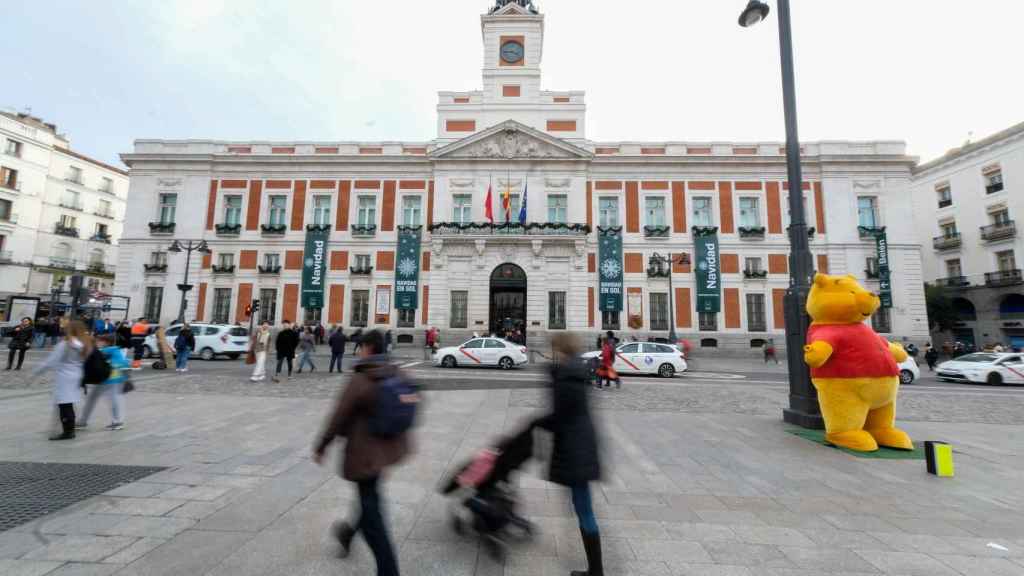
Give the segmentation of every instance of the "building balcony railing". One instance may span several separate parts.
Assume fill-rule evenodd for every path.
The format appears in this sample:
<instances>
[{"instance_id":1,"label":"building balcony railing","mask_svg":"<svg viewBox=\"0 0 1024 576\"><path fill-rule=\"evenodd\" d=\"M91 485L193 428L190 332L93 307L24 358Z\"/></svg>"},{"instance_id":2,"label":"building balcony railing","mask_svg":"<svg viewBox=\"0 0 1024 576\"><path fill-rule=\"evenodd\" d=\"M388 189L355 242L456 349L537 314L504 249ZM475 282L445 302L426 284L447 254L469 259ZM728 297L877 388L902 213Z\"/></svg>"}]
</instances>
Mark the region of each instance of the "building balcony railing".
<instances>
[{"instance_id":1,"label":"building balcony railing","mask_svg":"<svg viewBox=\"0 0 1024 576\"><path fill-rule=\"evenodd\" d=\"M168 265L165 263L161 264L145 263L143 264L145 273L150 274L163 273L167 273Z\"/></svg>"},{"instance_id":2,"label":"building balcony railing","mask_svg":"<svg viewBox=\"0 0 1024 576\"><path fill-rule=\"evenodd\" d=\"M76 263L74 259L65 258L61 257L51 257L49 261L51 267L72 270L76 270Z\"/></svg>"},{"instance_id":3,"label":"building balcony railing","mask_svg":"<svg viewBox=\"0 0 1024 576\"><path fill-rule=\"evenodd\" d=\"M986 185L985 189L987 194L995 193L1003 190L1005 185L1001 182Z\"/></svg>"},{"instance_id":4,"label":"building balcony railing","mask_svg":"<svg viewBox=\"0 0 1024 576\"><path fill-rule=\"evenodd\" d=\"M858 226L858 232L860 239L873 239L880 234L884 233L886 229L884 226Z\"/></svg>"},{"instance_id":5,"label":"building balcony railing","mask_svg":"<svg viewBox=\"0 0 1024 576\"><path fill-rule=\"evenodd\" d=\"M934 285L950 288L963 288L969 286L970 282L966 276L960 275L959 276L955 276L943 278L939 278L934 281Z\"/></svg>"},{"instance_id":6,"label":"building balcony railing","mask_svg":"<svg viewBox=\"0 0 1024 576\"><path fill-rule=\"evenodd\" d=\"M764 239L766 230L764 226L740 226L738 229L740 239Z\"/></svg>"},{"instance_id":7,"label":"building balcony railing","mask_svg":"<svg viewBox=\"0 0 1024 576\"><path fill-rule=\"evenodd\" d=\"M936 250L947 250L960 247L962 243L962 238L959 232L935 237L933 239L933 248Z\"/></svg>"},{"instance_id":8,"label":"building balcony railing","mask_svg":"<svg viewBox=\"0 0 1024 576\"><path fill-rule=\"evenodd\" d=\"M113 272L108 269L105 263L99 262L93 262L88 264L86 270L89 272L99 274L110 274Z\"/></svg>"},{"instance_id":9,"label":"building balcony railing","mask_svg":"<svg viewBox=\"0 0 1024 576\"><path fill-rule=\"evenodd\" d=\"M1005 286L1021 284L1024 280L1020 269L1013 269L987 273L985 275L985 282L986 286Z\"/></svg>"},{"instance_id":10,"label":"building balcony railing","mask_svg":"<svg viewBox=\"0 0 1024 576\"><path fill-rule=\"evenodd\" d=\"M256 267L258 268L258 273L262 275L275 275L280 274L281 269L281 265L271 266L261 266Z\"/></svg>"},{"instance_id":11,"label":"building balcony railing","mask_svg":"<svg viewBox=\"0 0 1024 576\"><path fill-rule=\"evenodd\" d=\"M0 251L0 263L11 263L13 260L13 256L11 251Z\"/></svg>"},{"instance_id":12,"label":"building balcony railing","mask_svg":"<svg viewBox=\"0 0 1024 576\"><path fill-rule=\"evenodd\" d=\"M234 274L236 268L233 264L231 265L222 265L224 266L217 265L213 265L211 268L213 274L217 275L221 275Z\"/></svg>"},{"instance_id":13,"label":"building balcony railing","mask_svg":"<svg viewBox=\"0 0 1024 576\"><path fill-rule=\"evenodd\" d=\"M373 224L367 225L362 225L356 224L350 226L350 232L353 237L371 237L376 236L377 226Z\"/></svg>"},{"instance_id":14,"label":"building balcony railing","mask_svg":"<svg viewBox=\"0 0 1024 576\"><path fill-rule=\"evenodd\" d=\"M1016 237L1016 230L1015 221L1009 221L1001 222L994 224L980 227L981 236L984 241L996 241Z\"/></svg>"},{"instance_id":15,"label":"building balcony railing","mask_svg":"<svg viewBox=\"0 0 1024 576\"><path fill-rule=\"evenodd\" d=\"M951 206L953 203L951 199L943 199L938 201L938 208L943 208Z\"/></svg>"},{"instance_id":16,"label":"building balcony railing","mask_svg":"<svg viewBox=\"0 0 1024 576\"><path fill-rule=\"evenodd\" d=\"M260 234L267 236L284 236L284 234L289 228L284 224L260 224Z\"/></svg>"},{"instance_id":17,"label":"building balcony railing","mask_svg":"<svg viewBox=\"0 0 1024 576\"><path fill-rule=\"evenodd\" d=\"M866 279L873 280L877 280L880 278L880 274L879 270L875 269L865 269L864 271Z\"/></svg>"},{"instance_id":18,"label":"building balcony railing","mask_svg":"<svg viewBox=\"0 0 1024 576\"><path fill-rule=\"evenodd\" d=\"M62 201L57 204L63 208L78 211L83 211L83 206L80 202L66 201Z\"/></svg>"},{"instance_id":19,"label":"building balcony railing","mask_svg":"<svg viewBox=\"0 0 1024 576\"><path fill-rule=\"evenodd\" d=\"M103 234L97 233L89 238L90 241L108 244L111 244L113 238L108 234Z\"/></svg>"},{"instance_id":20,"label":"building balcony railing","mask_svg":"<svg viewBox=\"0 0 1024 576\"><path fill-rule=\"evenodd\" d=\"M350 266L350 274L359 275L368 275L372 274L373 268L372 266Z\"/></svg>"},{"instance_id":21,"label":"building balcony railing","mask_svg":"<svg viewBox=\"0 0 1024 576\"><path fill-rule=\"evenodd\" d=\"M78 228L64 226L60 224L56 224L54 228L54 233L58 235L77 238L79 237L79 232Z\"/></svg>"},{"instance_id":22,"label":"building balcony railing","mask_svg":"<svg viewBox=\"0 0 1024 576\"><path fill-rule=\"evenodd\" d=\"M93 214L100 217L111 219L115 218L111 210L95 210Z\"/></svg>"},{"instance_id":23,"label":"building balcony railing","mask_svg":"<svg viewBox=\"0 0 1024 576\"><path fill-rule=\"evenodd\" d=\"M644 225L644 236L647 238L665 238L669 237L671 229L669 226L665 225L660 226Z\"/></svg>"},{"instance_id":24,"label":"building balcony railing","mask_svg":"<svg viewBox=\"0 0 1024 576\"><path fill-rule=\"evenodd\" d=\"M176 225L174 222L151 222L148 224L151 235L169 235L174 233Z\"/></svg>"},{"instance_id":25,"label":"building balcony railing","mask_svg":"<svg viewBox=\"0 0 1024 576\"><path fill-rule=\"evenodd\" d=\"M646 270L648 278L668 278L670 274L670 268L666 265L649 265Z\"/></svg>"},{"instance_id":26,"label":"building balcony railing","mask_svg":"<svg viewBox=\"0 0 1024 576\"><path fill-rule=\"evenodd\" d=\"M215 224L215 233L220 236L236 236L240 234L242 227L241 223L235 224Z\"/></svg>"},{"instance_id":27,"label":"building balcony railing","mask_svg":"<svg viewBox=\"0 0 1024 576\"><path fill-rule=\"evenodd\" d=\"M328 224L309 224L305 227L307 231L320 232L331 232L332 226Z\"/></svg>"},{"instance_id":28,"label":"building balcony railing","mask_svg":"<svg viewBox=\"0 0 1024 576\"><path fill-rule=\"evenodd\" d=\"M479 236L484 235L521 236L586 236L591 232L591 228L585 224L555 223L533 223L521 224L517 222L501 223L479 223L439 222L427 227L433 235L444 236Z\"/></svg>"},{"instance_id":29,"label":"building balcony railing","mask_svg":"<svg viewBox=\"0 0 1024 576\"><path fill-rule=\"evenodd\" d=\"M80 185L84 185L81 176L68 175L64 179L65 181Z\"/></svg>"},{"instance_id":30,"label":"building balcony railing","mask_svg":"<svg viewBox=\"0 0 1024 576\"><path fill-rule=\"evenodd\" d=\"M746 269L742 272L745 279L766 279L768 275L767 270L756 270Z\"/></svg>"}]
</instances>

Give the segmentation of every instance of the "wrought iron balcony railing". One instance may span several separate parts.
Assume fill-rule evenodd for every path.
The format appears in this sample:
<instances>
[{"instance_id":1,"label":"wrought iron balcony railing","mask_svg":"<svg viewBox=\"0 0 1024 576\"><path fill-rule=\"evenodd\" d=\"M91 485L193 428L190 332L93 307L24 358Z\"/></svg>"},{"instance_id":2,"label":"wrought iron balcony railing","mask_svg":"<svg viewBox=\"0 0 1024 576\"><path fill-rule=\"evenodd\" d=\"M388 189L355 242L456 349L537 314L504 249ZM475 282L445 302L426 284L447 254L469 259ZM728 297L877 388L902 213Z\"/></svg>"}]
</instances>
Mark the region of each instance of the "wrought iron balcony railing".
<instances>
[{"instance_id":1,"label":"wrought iron balcony railing","mask_svg":"<svg viewBox=\"0 0 1024 576\"><path fill-rule=\"evenodd\" d=\"M970 282L966 276L960 275L958 276L954 276L943 278L939 278L934 281L934 285L950 288L961 288L969 286Z\"/></svg>"},{"instance_id":2,"label":"wrought iron balcony railing","mask_svg":"<svg viewBox=\"0 0 1024 576\"><path fill-rule=\"evenodd\" d=\"M271 266L263 266L261 265L257 267L259 274L264 275L275 275L280 273L281 269L281 265Z\"/></svg>"},{"instance_id":3,"label":"wrought iron balcony railing","mask_svg":"<svg viewBox=\"0 0 1024 576\"><path fill-rule=\"evenodd\" d=\"M373 224L367 225L362 225L356 224L350 226L350 232L353 237L371 237L376 236L377 226Z\"/></svg>"},{"instance_id":4,"label":"wrought iron balcony railing","mask_svg":"<svg viewBox=\"0 0 1024 576\"><path fill-rule=\"evenodd\" d=\"M373 268L372 266L350 266L350 273L356 275L368 275L372 274Z\"/></svg>"},{"instance_id":5,"label":"wrought iron balcony railing","mask_svg":"<svg viewBox=\"0 0 1024 576\"><path fill-rule=\"evenodd\" d=\"M861 239L873 239L880 234L885 232L886 228L883 226L858 226L858 234Z\"/></svg>"},{"instance_id":6,"label":"wrought iron balcony railing","mask_svg":"<svg viewBox=\"0 0 1024 576\"><path fill-rule=\"evenodd\" d=\"M993 184L986 185L985 189L987 194L995 193L1004 190L1004 185L1002 182L992 183Z\"/></svg>"},{"instance_id":7,"label":"wrought iron balcony railing","mask_svg":"<svg viewBox=\"0 0 1024 576\"><path fill-rule=\"evenodd\" d=\"M78 211L83 211L83 206L81 202L67 201L60 201L59 206L63 208Z\"/></svg>"},{"instance_id":8,"label":"wrought iron balcony railing","mask_svg":"<svg viewBox=\"0 0 1024 576\"><path fill-rule=\"evenodd\" d=\"M102 274L107 274L108 272L107 268L105 264L101 262L92 262L87 265L87 271L90 272Z\"/></svg>"},{"instance_id":9,"label":"wrought iron balcony railing","mask_svg":"<svg viewBox=\"0 0 1024 576\"><path fill-rule=\"evenodd\" d=\"M946 234L941 236L933 237L933 248L936 250L947 250L956 248L961 246L962 240L960 233L956 233Z\"/></svg>"},{"instance_id":10,"label":"wrought iron balcony railing","mask_svg":"<svg viewBox=\"0 0 1024 576\"><path fill-rule=\"evenodd\" d=\"M144 263L144 271L147 273L166 273L169 266L165 263L162 264Z\"/></svg>"},{"instance_id":11,"label":"wrought iron balcony railing","mask_svg":"<svg viewBox=\"0 0 1024 576\"><path fill-rule=\"evenodd\" d=\"M591 228L585 224L555 223L532 223L522 224L515 222L490 224L486 222L482 223L438 222L427 227L433 235L446 236L516 235L533 236L585 236L591 232Z\"/></svg>"},{"instance_id":12,"label":"wrought iron balcony railing","mask_svg":"<svg viewBox=\"0 0 1024 576\"><path fill-rule=\"evenodd\" d=\"M645 225L644 228L644 236L648 238L665 238L669 237L671 229L668 225L657 226Z\"/></svg>"},{"instance_id":13,"label":"wrought iron balcony railing","mask_svg":"<svg viewBox=\"0 0 1024 576\"><path fill-rule=\"evenodd\" d=\"M751 227L741 226L738 229L740 239L764 239L766 230L764 226L755 226Z\"/></svg>"},{"instance_id":14,"label":"wrought iron balcony railing","mask_svg":"<svg viewBox=\"0 0 1024 576\"><path fill-rule=\"evenodd\" d=\"M322 224L324 225L316 224L309 224L305 227L307 231L325 232L331 232L332 226L328 224Z\"/></svg>"},{"instance_id":15,"label":"wrought iron balcony railing","mask_svg":"<svg viewBox=\"0 0 1024 576\"><path fill-rule=\"evenodd\" d=\"M938 208L943 208L951 206L953 203L951 199L942 199L938 201Z\"/></svg>"},{"instance_id":16,"label":"wrought iron balcony railing","mask_svg":"<svg viewBox=\"0 0 1024 576\"><path fill-rule=\"evenodd\" d=\"M215 231L217 235L226 236L236 236L240 234L242 227L241 223L232 224L223 224L215 224Z\"/></svg>"},{"instance_id":17,"label":"wrought iron balcony railing","mask_svg":"<svg viewBox=\"0 0 1024 576\"><path fill-rule=\"evenodd\" d=\"M64 226L60 224L56 224L54 228L54 234L70 237L79 237L79 232L78 228L74 227L70 227Z\"/></svg>"},{"instance_id":18,"label":"wrought iron balcony railing","mask_svg":"<svg viewBox=\"0 0 1024 576\"><path fill-rule=\"evenodd\" d=\"M50 257L50 266L52 267L72 270L76 269L76 263L74 259L65 258L61 257Z\"/></svg>"},{"instance_id":19,"label":"wrought iron balcony railing","mask_svg":"<svg viewBox=\"0 0 1024 576\"><path fill-rule=\"evenodd\" d=\"M213 265L211 268L213 274L234 274L236 268L233 264L231 265L222 265L224 266L217 265Z\"/></svg>"},{"instance_id":20,"label":"wrought iron balcony railing","mask_svg":"<svg viewBox=\"0 0 1024 576\"><path fill-rule=\"evenodd\" d=\"M646 270L648 278L668 278L670 274L670 268L666 265L649 265Z\"/></svg>"},{"instance_id":21,"label":"wrought iron balcony railing","mask_svg":"<svg viewBox=\"0 0 1024 576\"><path fill-rule=\"evenodd\" d=\"M1013 269L987 273L985 275L985 284L988 286L1004 286L1022 284L1022 274L1020 269Z\"/></svg>"},{"instance_id":22,"label":"wrought iron balcony railing","mask_svg":"<svg viewBox=\"0 0 1024 576\"><path fill-rule=\"evenodd\" d=\"M745 279L766 279L768 275L767 270L756 270L744 269L743 274Z\"/></svg>"},{"instance_id":23,"label":"wrought iron balcony railing","mask_svg":"<svg viewBox=\"0 0 1024 576\"><path fill-rule=\"evenodd\" d=\"M150 233L154 235L166 235L173 234L176 226L174 222L150 222L149 225Z\"/></svg>"},{"instance_id":24,"label":"wrought iron balcony railing","mask_svg":"<svg viewBox=\"0 0 1024 576\"><path fill-rule=\"evenodd\" d=\"M260 227L262 235L282 235L286 233L287 227L285 224L262 224Z\"/></svg>"},{"instance_id":25,"label":"wrought iron balcony railing","mask_svg":"<svg viewBox=\"0 0 1024 576\"><path fill-rule=\"evenodd\" d=\"M982 239L986 241L995 241L1016 237L1016 230L1015 221L1010 220L980 227Z\"/></svg>"},{"instance_id":26,"label":"wrought iron balcony railing","mask_svg":"<svg viewBox=\"0 0 1024 576\"><path fill-rule=\"evenodd\" d=\"M104 234L96 233L88 239L91 241L98 242L107 244L111 244L112 238L109 234Z\"/></svg>"}]
</instances>

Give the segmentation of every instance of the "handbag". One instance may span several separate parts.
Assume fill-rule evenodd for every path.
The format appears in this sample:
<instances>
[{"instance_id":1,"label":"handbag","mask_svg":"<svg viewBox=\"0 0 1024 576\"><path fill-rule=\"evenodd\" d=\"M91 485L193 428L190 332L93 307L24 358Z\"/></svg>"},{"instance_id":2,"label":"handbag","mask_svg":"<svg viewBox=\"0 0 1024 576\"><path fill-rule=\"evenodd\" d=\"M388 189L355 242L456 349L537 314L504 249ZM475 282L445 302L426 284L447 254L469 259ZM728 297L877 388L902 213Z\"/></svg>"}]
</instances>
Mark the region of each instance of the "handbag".
<instances>
[{"instance_id":1,"label":"handbag","mask_svg":"<svg viewBox=\"0 0 1024 576\"><path fill-rule=\"evenodd\" d=\"M123 384L122 391L123 393L127 393L132 392L135 388L134 384L130 376L128 376Z\"/></svg>"},{"instance_id":2,"label":"handbag","mask_svg":"<svg viewBox=\"0 0 1024 576\"><path fill-rule=\"evenodd\" d=\"M245 364L250 365L255 364L256 362L256 356L253 350L251 348L246 355Z\"/></svg>"}]
</instances>

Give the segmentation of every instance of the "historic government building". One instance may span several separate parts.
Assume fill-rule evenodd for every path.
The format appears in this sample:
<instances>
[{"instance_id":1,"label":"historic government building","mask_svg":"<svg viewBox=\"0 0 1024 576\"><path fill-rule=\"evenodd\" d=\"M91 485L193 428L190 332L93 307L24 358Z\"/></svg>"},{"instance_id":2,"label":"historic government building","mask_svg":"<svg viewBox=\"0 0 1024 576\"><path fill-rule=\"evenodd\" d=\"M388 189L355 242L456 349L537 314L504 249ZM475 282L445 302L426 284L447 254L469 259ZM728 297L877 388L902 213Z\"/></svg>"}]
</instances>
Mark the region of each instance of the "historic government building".
<instances>
[{"instance_id":1,"label":"historic government building","mask_svg":"<svg viewBox=\"0 0 1024 576\"><path fill-rule=\"evenodd\" d=\"M783 345L782 296L788 284L788 194L784 151L781 142L598 142L587 139L585 92L542 89L543 18L528 1L502 1L481 18L484 66L481 90L439 93L437 138L424 142L231 142L200 140L139 140L123 158L131 169L131 191L114 292L132 296L132 315L167 322L177 317L187 259L190 264L186 319L247 323L246 306L258 299L258 318L386 328L421 339L424 327L437 326L449 344L464 335L512 326L524 328L533 342L558 329L590 334L609 328L641 339L666 336L673 322L679 334L708 347L747 347L773 335ZM853 274L889 303L873 319L878 330L921 341L927 336L920 249L914 235L909 182L914 161L901 142L804 142L802 193L812 231L810 242L819 271ZM205 241L210 253L167 253L173 241Z\"/></svg>"}]
</instances>

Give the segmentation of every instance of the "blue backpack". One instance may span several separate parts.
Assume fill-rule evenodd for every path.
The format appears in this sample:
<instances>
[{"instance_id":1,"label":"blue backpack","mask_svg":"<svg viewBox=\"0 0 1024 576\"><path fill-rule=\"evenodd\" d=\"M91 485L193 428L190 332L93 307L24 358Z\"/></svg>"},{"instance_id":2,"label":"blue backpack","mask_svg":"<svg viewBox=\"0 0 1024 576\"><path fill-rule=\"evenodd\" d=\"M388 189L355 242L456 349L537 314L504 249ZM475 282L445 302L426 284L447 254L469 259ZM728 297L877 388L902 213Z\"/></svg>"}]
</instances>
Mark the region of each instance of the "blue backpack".
<instances>
[{"instance_id":1,"label":"blue backpack","mask_svg":"<svg viewBox=\"0 0 1024 576\"><path fill-rule=\"evenodd\" d=\"M375 402L374 410L369 420L369 430L372 435L383 438L394 438L408 431L413 426L420 397L418 387L398 373L379 382Z\"/></svg>"}]
</instances>

